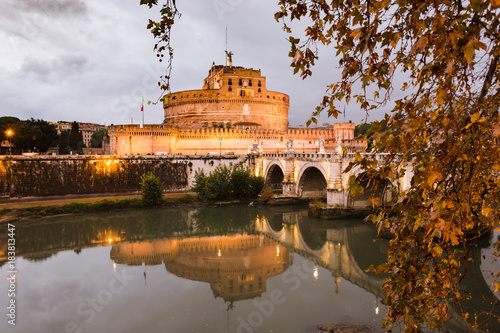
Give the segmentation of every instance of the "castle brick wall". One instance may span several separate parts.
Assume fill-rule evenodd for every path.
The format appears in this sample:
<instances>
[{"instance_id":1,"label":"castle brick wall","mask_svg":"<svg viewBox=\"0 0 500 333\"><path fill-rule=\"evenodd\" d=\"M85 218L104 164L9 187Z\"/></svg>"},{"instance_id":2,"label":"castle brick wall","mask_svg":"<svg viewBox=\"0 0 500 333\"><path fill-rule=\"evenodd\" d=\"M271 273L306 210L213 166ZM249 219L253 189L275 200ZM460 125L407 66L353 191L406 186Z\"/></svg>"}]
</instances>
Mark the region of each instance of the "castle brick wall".
<instances>
[{"instance_id":1,"label":"castle brick wall","mask_svg":"<svg viewBox=\"0 0 500 333\"><path fill-rule=\"evenodd\" d=\"M163 124L180 128L188 128L217 127L230 128L235 126L265 128L279 130L286 130L288 122L289 96L281 92L268 91L266 87L266 78L262 76L260 70L249 69L240 67L218 65L211 68L208 76L204 81L203 89L197 90L190 90L172 93L168 97L164 102L165 117Z\"/></svg>"},{"instance_id":2,"label":"castle brick wall","mask_svg":"<svg viewBox=\"0 0 500 333\"><path fill-rule=\"evenodd\" d=\"M116 155L155 154L164 152L174 155L180 154L187 155L204 155L208 153L218 153L222 155L229 153L240 155L247 154L255 150L266 153L285 152L287 140L292 137L295 151L299 153L313 153L319 150L319 138L324 139L324 147L326 152L333 152L337 144L335 135L340 133L333 128L321 129L305 128L299 129L293 128L283 131L268 129L255 129L233 128L229 129L213 128L177 129L161 125L145 125L143 129L138 125L121 125L110 127L109 132L111 139L111 153ZM350 133L345 132L342 144L350 152L366 150L366 140L347 139L353 137L353 128Z\"/></svg>"}]
</instances>

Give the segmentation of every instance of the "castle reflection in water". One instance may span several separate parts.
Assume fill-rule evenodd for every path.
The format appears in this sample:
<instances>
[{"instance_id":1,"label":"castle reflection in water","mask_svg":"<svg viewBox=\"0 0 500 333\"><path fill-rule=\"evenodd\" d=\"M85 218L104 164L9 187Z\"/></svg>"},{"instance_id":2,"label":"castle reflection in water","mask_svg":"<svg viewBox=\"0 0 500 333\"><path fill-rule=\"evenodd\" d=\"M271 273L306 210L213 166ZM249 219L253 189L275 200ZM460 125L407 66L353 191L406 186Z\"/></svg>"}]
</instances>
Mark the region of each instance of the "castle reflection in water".
<instances>
[{"instance_id":1,"label":"castle reflection in water","mask_svg":"<svg viewBox=\"0 0 500 333\"><path fill-rule=\"evenodd\" d=\"M281 274L289 267L291 258L287 249L276 242L262 235L239 235L212 237L193 237L182 239L169 239L133 242L123 242L112 246L111 257L115 263L131 265L157 265L163 263L168 271L182 278L209 283L215 296L223 298L225 302L230 302L257 297L266 291L266 279Z\"/></svg>"}]
</instances>

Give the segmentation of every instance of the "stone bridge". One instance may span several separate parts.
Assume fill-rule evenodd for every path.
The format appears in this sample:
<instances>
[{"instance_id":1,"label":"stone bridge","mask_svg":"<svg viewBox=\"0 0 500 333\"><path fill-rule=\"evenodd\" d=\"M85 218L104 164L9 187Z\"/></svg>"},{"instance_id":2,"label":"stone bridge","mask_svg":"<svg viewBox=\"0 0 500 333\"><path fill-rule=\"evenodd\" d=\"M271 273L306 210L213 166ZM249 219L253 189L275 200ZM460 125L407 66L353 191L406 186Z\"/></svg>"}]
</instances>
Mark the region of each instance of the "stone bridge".
<instances>
[{"instance_id":1,"label":"stone bridge","mask_svg":"<svg viewBox=\"0 0 500 333\"><path fill-rule=\"evenodd\" d=\"M359 167L354 167L348 172L343 172L351 163L356 161L354 153L276 153L272 154L262 154L255 160L255 174L264 177L268 185L274 189L282 190L283 195L308 198L327 198L328 207L357 208L365 208L369 194L354 198L348 192L348 180L351 175L358 176L363 172ZM411 178L413 174L410 170L394 184L387 184L385 190L380 194L384 203L391 199L392 188L396 188L399 193L406 191L410 185ZM387 154L377 154L374 156L381 164ZM374 155L370 153L362 153L361 155Z\"/></svg>"}]
</instances>

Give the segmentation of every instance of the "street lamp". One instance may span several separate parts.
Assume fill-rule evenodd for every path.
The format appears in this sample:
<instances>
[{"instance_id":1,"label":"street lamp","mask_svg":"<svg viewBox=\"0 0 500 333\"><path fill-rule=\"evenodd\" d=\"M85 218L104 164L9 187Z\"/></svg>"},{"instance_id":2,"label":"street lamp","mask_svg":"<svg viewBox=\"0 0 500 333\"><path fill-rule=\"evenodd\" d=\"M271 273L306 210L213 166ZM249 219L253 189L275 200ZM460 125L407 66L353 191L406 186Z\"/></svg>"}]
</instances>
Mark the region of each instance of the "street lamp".
<instances>
[{"instance_id":1,"label":"street lamp","mask_svg":"<svg viewBox=\"0 0 500 333\"><path fill-rule=\"evenodd\" d=\"M11 142L11 138L13 134L13 131L10 129L9 128L6 132L6 135L8 139L9 145L9 155L11 155L11 147L12 143Z\"/></svg>"}]
</instances>

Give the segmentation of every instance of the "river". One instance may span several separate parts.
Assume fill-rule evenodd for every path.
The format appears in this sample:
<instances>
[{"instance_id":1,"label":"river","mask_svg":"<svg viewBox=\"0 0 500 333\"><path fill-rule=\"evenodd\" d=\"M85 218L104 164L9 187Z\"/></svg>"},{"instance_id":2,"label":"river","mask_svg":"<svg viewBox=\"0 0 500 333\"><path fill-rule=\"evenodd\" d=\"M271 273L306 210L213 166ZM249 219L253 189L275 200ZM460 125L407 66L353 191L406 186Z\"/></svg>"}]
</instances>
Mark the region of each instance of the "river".
<instances>
[{"instance_id":1,"label":"river","mask_svg":"<svg viewBox=\"0 0 500 333\"><path fill-rule=\"evenodd\" d=\"M381 302L383 295L380 289L385 279L368 271L369 267L383 263L387 244L385 240L377 240L375 227L358 219L325 222L308 216L306 207L258 207L234 206L218 208L204 207L131 211L65 216L26 221L15 224L16 269L15 282L11 283L7 258L7 225L1 225L0 262L0 298L6 306L15 301L15 326L9 324L9 317L4 315L0 323L0 332L80 333L85 332L318 332L317 324L369 325L377 332L386 332L381 326L387 311ZM487 260L477 266L471 278L482 299L493 295L484 276L488 270L498 270L498 264L490 264L491 250L486 247L491 240L487 238L483 254ZM464 326L458 321L451 321L448 332L461 332ZM15 295L6 297L13 285ZM10 310L3 306L4 312L8 315Z\"/></svg>"}]
</instances>

